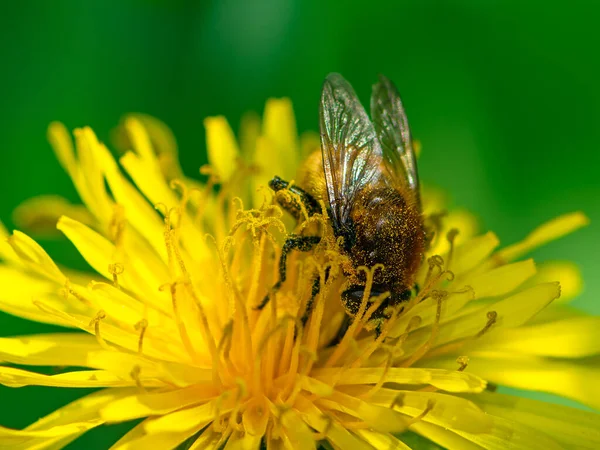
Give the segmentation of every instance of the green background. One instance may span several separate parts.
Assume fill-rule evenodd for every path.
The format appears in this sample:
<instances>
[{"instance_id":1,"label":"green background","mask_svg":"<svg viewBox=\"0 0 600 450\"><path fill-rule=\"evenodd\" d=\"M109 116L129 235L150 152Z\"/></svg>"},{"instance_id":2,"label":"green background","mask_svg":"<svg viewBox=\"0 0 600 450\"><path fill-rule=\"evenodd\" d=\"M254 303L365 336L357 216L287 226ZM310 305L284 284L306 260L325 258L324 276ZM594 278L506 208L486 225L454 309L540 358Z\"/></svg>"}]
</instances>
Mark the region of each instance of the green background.
<instances>
[{"instance_id":1,"label":"green background","mask_svg":"<svg viewBox=\"0 0 600 450\"><path fill-rule=\"evenodd\" d=\"M600 218L598 168L600 164L600 86L599 32L600 4L593 1L545 2L459 1L366 1L282 0L166 1L103 0L97 1L10 2L0 14L0 124L1 136L0 219L12 228L11 210L22 201L38 194L57 193L75 201L74 191L45 140L46 127L51 120L63 120L69 128L90 124L104 141L123 113L136 110L154 115L171 125L178 139L183 167L190 176L206 161L203 120L206 115L226 114L235 128L245 110L260 111L269 96L290 96L294 103L300 130L316 130L319 92L325 74L339 70L366 101L378 72L392 78L401 90L415 136L423 142L424 152L419 167L423 180L450 190L455 203L478 212L484 228L495 230L505 244L521 238L536 225L556 215L574 210L586 211L593 225L535 253L541 259L571 259L582 267L587 289L574 304L588 311L600 314L599 246L597 241ZM14 389L0 388L0 425L21 427L81 394L81 390ZM0 335L8 336L51 329L0 314ZM106 448L123 430L123 426L89 433L76 448ZM61 243L44 241L44 246L63 263L76 256Z\"/></svg>"}]
</instances>

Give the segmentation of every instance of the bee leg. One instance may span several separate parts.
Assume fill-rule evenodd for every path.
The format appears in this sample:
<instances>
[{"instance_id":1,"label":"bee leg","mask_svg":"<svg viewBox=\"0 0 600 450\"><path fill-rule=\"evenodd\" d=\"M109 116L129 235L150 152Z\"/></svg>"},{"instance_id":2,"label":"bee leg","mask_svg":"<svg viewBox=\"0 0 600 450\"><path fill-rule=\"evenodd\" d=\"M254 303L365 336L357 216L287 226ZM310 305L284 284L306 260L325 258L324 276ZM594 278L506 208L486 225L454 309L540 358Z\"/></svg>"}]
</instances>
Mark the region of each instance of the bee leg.
<instances>
[{"instance_id":1,"label":"bee leg","mask_svg":"<svg viewBox=\"0 0 600 450\"><path fill-rule=\"evenodd\" d=\"M304 326L308 320L312 311L313 304L316 297L319 294L321 285L321 279L320 275L317 275L313 282L311 291L311 295L306 305L305 311L301 319L302 325ZM325 278L324 282L328 282L327 281L329 277L330 268L328 266L325 271Z\"/></svg>"},{"instance_id":2,"label":"bee leg","mask_svg":"<svg viewBox=\"0 0 600 450\"><path fill-rule=\"evenodd\" d=\"M269 182L269 187L275 192L287 189L297 195L290 198L285 198L281 196L276 197L276 200L279 205L288 212L298 221L305 219L303 216L302 207L303 205L309 217L321 212L321 207L315 198L299 187L294 185L295 186L290 187L290 183L276 176Z\"/></svg>"},{"instance_id":3,"label":"bee leg","mask_svg":"<svg viewBox=\"0 0 600 450\"><path fill-rule=\"evenodd\" d=\"M272 288L270 293L268 293L260 304L253 309L262 310L270 300L270 294L278 290L286 279L286 265L288 253L292 250L296 250L304 252L307 252L311 250L320 242L321 238L318 236L303 236L291 235L285 242L283 246L279 262L279 279Z\"/></svg>"}]
</instances>

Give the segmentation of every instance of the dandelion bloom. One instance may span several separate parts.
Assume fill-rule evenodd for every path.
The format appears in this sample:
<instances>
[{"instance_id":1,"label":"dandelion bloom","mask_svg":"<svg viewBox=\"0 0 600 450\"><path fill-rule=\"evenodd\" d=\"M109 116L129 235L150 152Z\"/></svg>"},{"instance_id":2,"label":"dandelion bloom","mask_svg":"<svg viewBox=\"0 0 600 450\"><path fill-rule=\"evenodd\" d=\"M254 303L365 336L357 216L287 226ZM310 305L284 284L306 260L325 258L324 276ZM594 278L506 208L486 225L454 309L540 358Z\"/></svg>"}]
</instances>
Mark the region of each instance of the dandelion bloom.
<instances>
[{"instance_id":1,"label":"dandelion bloom","mask_svg":"<svg viewBox=\"0 0 600 450\"><path fill-rule=\"evenodd\" d=\"M17 209L16 218L26 228L48 231L50 223L68 238L95 272L85 273L58 266L34 239L17 230L2 241L0 310L26 319L63 326L80 331L0 338L0 383L9 387L36 386L99 388L20 431L0 427L0 448L62 448L95 426L143 419L112 447L116 449L174 448L183 443L190 448L307 449L326 443L339 449L410 448L403 440L409 430L447 448L539 449L600 448L600 415L498 393L495 385L554 393L599 408L600 319L570 309L568 302L581 287L577 271L566 262L536 266L531 259L519 259L532 249L584 226L588 220L580 213L567 214L538 227L521 242L502 248L493 232L480 234L470 213L455 209L442 216L443 197L425 188L422 194L424 214L440 222L440 230L416 277L421 289L375 333L368 328L370 309L365 301L348 330L335 341L345 314L340 299L340 256L335 243L325 239L313 252L289 255L287 280L263 310L255 309L278 277L278 258L285 235L298 226L279 209L265 185L274 174L293 179L301 156L320 146L314 134L298 138L289 100L269 100L262 122L252 115L244 120L238 143L224 117L205 119L210 166L201 169L207 179L203 184L185 177L178 165L175 141L162 122L136 114L122 122L116 139L125 150L118 163L89 128L74 130L74 142L63 125L54 122L49 129L49 140L80 195L83 207L55 197L36 198ZM315 278L329 269L333 274L322 285L307 323L301 319ZM56 366L60 372L51 376L28 370L26 366ZM326 221L318 214L312 222Z\"/></svg>"}]
</instances>

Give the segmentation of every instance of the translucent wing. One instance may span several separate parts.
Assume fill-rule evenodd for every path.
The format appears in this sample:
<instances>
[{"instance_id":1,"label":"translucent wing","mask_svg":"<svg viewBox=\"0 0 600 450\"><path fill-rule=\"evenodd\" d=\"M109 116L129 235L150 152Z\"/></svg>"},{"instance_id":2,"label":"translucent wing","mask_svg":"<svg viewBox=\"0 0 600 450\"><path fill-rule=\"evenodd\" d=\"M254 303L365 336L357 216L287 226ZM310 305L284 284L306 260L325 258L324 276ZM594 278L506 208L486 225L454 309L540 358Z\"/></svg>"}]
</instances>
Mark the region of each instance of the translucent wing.
<instances>
[{"instance_id":1,"label":"translucent wing","mask_svg":"<svg viewBox=\"0 0 600 450\"><path fill-rule=\"evenodd\" d=\"M386 76L379 75L380 82L374 85L371 98L371 113L373 122L383 153L384 162L395 182L399 182L413 191L417 200L419 200L419 186L416 159L412 145L412 140L408 122L397 88Z\"/></svg>"},{"instance_id":2,"label":"translucent wing","mask_svg":"<svg viewBox=\"0 0 600 450\"><path fill-rule=\"evenodd\" d=\"M379 180L382 163L382 151L373 126L350 84L339 74L334 73L327 76L323 86L320 109L320 126L323 161L329 201L332 213L332 219L338 227L347 223L353 202L358 192L364 187Z\"/></svg>"}]
</instances>

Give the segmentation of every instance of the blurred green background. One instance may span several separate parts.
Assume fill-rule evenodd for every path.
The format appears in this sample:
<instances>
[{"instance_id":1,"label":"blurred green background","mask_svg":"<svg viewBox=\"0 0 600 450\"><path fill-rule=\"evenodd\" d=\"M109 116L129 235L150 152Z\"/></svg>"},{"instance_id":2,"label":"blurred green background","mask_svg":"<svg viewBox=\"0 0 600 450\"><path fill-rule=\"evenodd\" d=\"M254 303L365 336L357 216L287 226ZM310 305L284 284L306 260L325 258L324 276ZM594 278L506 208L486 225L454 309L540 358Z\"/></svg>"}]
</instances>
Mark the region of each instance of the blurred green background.
<instances>
[{"instance_id":1,"label":"blurred green background","mask_svg":"<svg viewBox=\"0 0 600 450\"><path fill-rule=\"evenodd\" d=\"M90 124L104 141L123 113L137 111L152 114L170 124L178 139L183 167L192 176L206 159L202 120L206 115L225 114L235 128L245 110L261 111L266 97L289 96L294 102L300 131L317 129L318 98L322 81L327 72L341 71L365 101L379 72L393 79L400 88L415 136L422 141L424 150L420 165L421 178L449 190L455 203L478 212L484 228L495 230L505 244L521 238L534 226L558 214L583 209L592 218L592 226L536 252L539 259L570 259L581 265L587 286L575 306L600 314L600 291L598 246L600 141L600 44L600 3L591 1L541 2L388 0L377 2L302 0L147 1L128 0L16 2L4 5L0 20L0 125L2 146L0 219L11 228L11 210L24 200L38 194L57 193L76 201L74 190L44 139L49 121L63 120L69 128ZM16 389L0 388L0 425L21 427L81 394L78 390ZM0 335L8 336L51 329L0 314ZM106 448L125 428L90 432L75 448ZM46 241L43 246L63 261L74 256L59 243Z\"/></svg>"}]
</instances>

